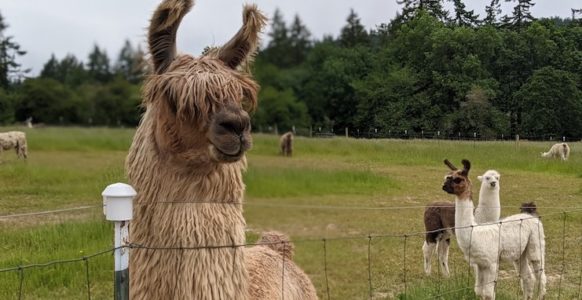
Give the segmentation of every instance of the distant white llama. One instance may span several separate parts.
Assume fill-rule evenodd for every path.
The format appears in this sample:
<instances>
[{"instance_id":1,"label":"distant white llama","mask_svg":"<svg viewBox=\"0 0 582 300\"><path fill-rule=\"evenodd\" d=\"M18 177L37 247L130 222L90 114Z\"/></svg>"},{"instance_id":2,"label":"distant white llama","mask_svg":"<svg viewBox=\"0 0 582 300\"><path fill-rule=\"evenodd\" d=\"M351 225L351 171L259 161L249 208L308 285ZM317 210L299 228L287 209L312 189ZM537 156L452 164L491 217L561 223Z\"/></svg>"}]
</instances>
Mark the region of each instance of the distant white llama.
<instances>
[{"instance_id":1,"label":"distant white llama","mask_svg":"<svg viewBox=\"0 0 582 300\"><path fill-rule=\"evenodd\" d=\"M559 158L564 161L568 160L570 153L570 148L568 144L566 143L557 143L552 146L548 152L544 152L540 155L544 158Z\"/></svg>"},{"instance_id":2,"label":"distant white llama","mask_svg":"<svg viewBox=\"0 0 582 300\"><path fill-rule=\"evenodd\" d=\"M468 177L471 164L467 159L462 161L464 168L460 171L446 159L445 163L451 170L445 178L443 190L450 194L455 195L455 232L458 244L466 259L475 271L475 292L482 300L495 300L495 287L500 260L509 261L519 268L519 272L524 299L533 299L536 280L539 285L539 299L543 299L546 292L546 277L544 269L545 255L545 237L542 223L538 217L525 213L517 214L505 218L497 224L481 225L477 226L473 214L474 207L471 195L471 182Z\"/></svg>"},{"instance_id":3,"label":"distant white llama","mask_svg":"<svg viewBox=\"0 0 582 300\"><path fill-rule=\"evenodd\" d=\"M28 155L27 146L26 133L19 131L10 131L8 132L0 133L0 153L6 150L15 149L18 158L26 159Z\"/></svg>"}]
</instances>

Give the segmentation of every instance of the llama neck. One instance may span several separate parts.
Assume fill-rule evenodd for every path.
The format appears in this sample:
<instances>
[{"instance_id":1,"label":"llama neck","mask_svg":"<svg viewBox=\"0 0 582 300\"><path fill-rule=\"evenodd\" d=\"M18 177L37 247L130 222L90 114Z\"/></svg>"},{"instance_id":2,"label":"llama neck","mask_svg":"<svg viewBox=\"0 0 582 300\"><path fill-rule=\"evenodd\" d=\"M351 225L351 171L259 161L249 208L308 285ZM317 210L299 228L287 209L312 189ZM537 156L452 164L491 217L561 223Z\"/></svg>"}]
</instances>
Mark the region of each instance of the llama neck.
<instances>
[{"instance_id":1,"label":"llama neck","mask_svg":"<svg viewBox=\"0 0 582 300\"><path fill-rule=\"evenodd\" d=\"M488 188L484 185L482 185L479 195L479 201L477 209L475 211L475 220L478 224L498 221L500 217L500 202L499 189L497 188L492 190Z\"/></svg>"},{"instance_id":2,"label":"llama neck","mask_svg":"<svg viewBox=\"0 0 582 300\"><path fill-rule=\"evenodd\" d=\"M461 248L465 248L464 245L470 245L471 241L471 237L473 229L471 226L476 225L473 214L474 209L474 205L471 197L456 197L455 202L455 228L456 226L455 232L458 241Z\"/></svg>"}]
</instances>

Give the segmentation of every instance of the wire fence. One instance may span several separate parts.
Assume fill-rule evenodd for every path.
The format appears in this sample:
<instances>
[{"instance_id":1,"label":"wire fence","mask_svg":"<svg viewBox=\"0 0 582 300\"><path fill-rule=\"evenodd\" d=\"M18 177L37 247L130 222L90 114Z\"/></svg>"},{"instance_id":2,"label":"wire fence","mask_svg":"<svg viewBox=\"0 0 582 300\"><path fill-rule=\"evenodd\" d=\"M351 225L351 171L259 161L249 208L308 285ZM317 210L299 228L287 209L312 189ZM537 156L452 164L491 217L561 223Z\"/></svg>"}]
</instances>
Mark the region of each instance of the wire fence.
<instances>
[{"instance_id":1,"label":"wire fence","mask_svg":"<svg viewBox=\"0 0 582 300\"><path fill-rule=\"evenodd\" d=\"M344 128L338 131L330 127L293 127L288 131L292 131L297 135L307 137L326 138L341 137L345 137L365 139L412 139L435 140L482 141L513 141L520 140L537 141L568 142L581 141L582 137L550 132L530 132L517 134L507 133L494 133L475 131L433 130L417 130L405 128L387 129L371 128L366 130L350 128ZM267 128L262 128L256 132L272 134L281 134L286 131L279 131L275 125Z\"/></svg>"},{"instance_id":2,"label":"wire fence","mask_svg":"<svg viewBox=\"0 0 582 300\"><path fill-rule=\"evenodd\" d=\"M500 233L496 236L497 241L491 240L491 248L486 251L496 251L497 265L492 279L473 285L473 270L455 244L451 248L452 279L447 279L436 271L430 276L425 276L422 270L422 253L421 246L427 233L440 232L446 229L434 231L418 231L391 233L363 234L334 237L296 239L291 242L304 251L311 250L311 257L321 250L321 256L314 260L319 262L320 267L310 266L307 272L314 281L321 299L349 299L353 298L384 299L457 299L464 295L471 295L474 289L483 287L492 288L495 292L500 290L507 298L516 299L522 295L521 287L523 278L518 274L511 275L512 267L503 265L501 259L504 255L502 235L505 231L499 229L505 227L517 228L513 224L519 223L519 246L521 250L521 234L527 233L523 227L523 222L529 219L541 219L545 225L545 246L541 244L542 239L538 239L538 248L546 248L545 257L539 258L547 264L541 266L550 279L548 291L552 298L561 299L582 299L582 249L579 245L582 231L582 207L572 207L566 210L512 220L503 220L493 223L447 228L454 231L471 230L471 240L482 239L478 229L485 226L498 228ZM16 295L16 299L25 299L27 294L33 287L25 287L27 276L31 270L44 270L59 265L78 264L78 268L83 269L87 300L92 298L95 285L89 266L94 259L112 254L117 249L126 248L132 251L148 250L153 251L211 251L215 249L256 247L281 243L285 247L287 242L271 242L222 245L169 246L132 243L122 247L111 248L75 258L0 268L0 275L12 273L18 277L18 283L12 295ZM390 207L390 209L415 209L426 206ZM302 206L306 208L323 209L324 206ZM284 289L284 273L281 280L281 288ZM473 250L470 246L469 253L465 257L470 257ZM345 274L347 264L351 274ZM553 230L548 230L548 224L552 224ZM330 205L327 209L338 209ZM502 206L507 209L514 206ZM346 275L350 278L346 284ZM538 227L538 235L542 234Z\"/></svg>"}]
</instances>

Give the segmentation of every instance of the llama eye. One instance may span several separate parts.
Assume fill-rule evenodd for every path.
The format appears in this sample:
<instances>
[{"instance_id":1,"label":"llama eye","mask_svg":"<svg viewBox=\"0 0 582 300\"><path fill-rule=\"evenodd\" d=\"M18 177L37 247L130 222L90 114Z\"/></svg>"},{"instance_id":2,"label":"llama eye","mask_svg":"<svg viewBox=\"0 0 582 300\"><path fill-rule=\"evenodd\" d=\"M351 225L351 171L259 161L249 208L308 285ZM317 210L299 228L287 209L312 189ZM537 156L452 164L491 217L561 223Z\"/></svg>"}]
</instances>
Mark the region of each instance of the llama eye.
<instances>
[{"instance_id":1,"label":"llama eye","mask_svg":"<svg viewBox=\"0 0 582 300\"><path fill-rule=\"evenodd\" d=\"M486 178L486 180L490 180L490 177L488 176L484 178Z\"/></svg>"},{"instance_id":2,"label":"llama eye","mask_svg":"<svg viewBox=\"0 0 582 300\"><path fill-rule=\"evenodd\" d=\"M461 183L463 180L463 179L458 177L454 179L453 182L457 184Z\"/></svg>"}]
</instances>

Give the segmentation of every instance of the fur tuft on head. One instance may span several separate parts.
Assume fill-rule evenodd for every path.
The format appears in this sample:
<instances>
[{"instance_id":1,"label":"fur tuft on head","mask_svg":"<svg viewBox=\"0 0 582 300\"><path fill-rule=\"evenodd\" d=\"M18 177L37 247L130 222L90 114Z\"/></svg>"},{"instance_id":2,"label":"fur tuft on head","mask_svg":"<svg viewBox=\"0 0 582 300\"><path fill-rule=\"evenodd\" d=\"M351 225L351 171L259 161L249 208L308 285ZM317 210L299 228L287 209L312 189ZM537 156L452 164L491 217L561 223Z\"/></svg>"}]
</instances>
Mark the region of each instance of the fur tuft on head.
<instances>
[{"instance_id":1,"label":"fur tuft on head","mask_svg":"<svg viewBox=\"0 0 582 300\"><path fill-rule=\"evenodd\" d=\"M538 216L537 207L535 203L533 202L525 202L527 203L522 203L520 208L520 212L523 213L529 214L533 216Z\"/></svg>"}]
</instances>

